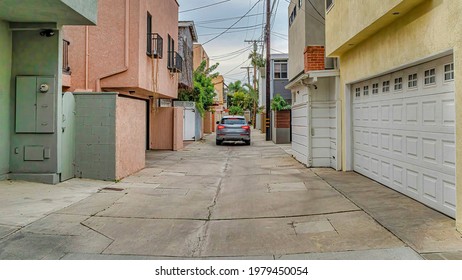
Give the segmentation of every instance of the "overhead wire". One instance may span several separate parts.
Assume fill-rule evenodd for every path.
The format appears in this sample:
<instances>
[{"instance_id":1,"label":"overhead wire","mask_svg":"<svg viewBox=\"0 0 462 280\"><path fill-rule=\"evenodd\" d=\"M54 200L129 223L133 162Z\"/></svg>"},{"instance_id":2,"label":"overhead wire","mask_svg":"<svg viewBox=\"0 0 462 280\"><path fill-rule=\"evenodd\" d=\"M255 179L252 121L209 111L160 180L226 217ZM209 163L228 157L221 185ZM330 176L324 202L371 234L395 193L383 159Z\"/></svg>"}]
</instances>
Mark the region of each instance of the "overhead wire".
<instances>
[{"instance_id":1,"label":"overhead wire","mask_svg":"<svg viewBox=\"0 0 462 280\"><path fill-rule=\"evenodd\" d=\"M208 44L209 42L213 41L229 31L230 29L236 25L246 16L254 9L256 5L262 1L263 0L258 0L246 13L242 16L233 24L227 29L223 31L223 32L212 38L208 40L204 43L202 45Z\"/></svg>"},{"instance_id":2,"label":"overhead wire","mask_svg":"<svg viewBox=\"0 0 462 280\"><path fill-rule=\"evenodd\" d=\"M230 0L223 0L223 1L215 3L214 3L207 5L194 8L188 10L180 11L178 12L181 13L182 13L194 11L206 8L213 6L214 6L228 2L232 1Z\"/></svg>"}]
</instances>

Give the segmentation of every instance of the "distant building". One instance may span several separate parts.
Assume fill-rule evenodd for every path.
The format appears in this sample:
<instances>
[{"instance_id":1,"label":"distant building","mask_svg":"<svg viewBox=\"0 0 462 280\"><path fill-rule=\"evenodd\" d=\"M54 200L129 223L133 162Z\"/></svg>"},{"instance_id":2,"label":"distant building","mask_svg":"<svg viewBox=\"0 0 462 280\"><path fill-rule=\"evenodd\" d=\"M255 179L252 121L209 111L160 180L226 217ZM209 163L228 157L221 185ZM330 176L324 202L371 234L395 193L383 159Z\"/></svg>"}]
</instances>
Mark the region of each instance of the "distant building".
<instances>
[{"instance_id":1,"label":"distant building","mask_svg":"<svg viewBox=\"0 0 462 280\"><path fill-rule=\"evenodd\" d=\"M289 58L289 54L271 54L271 73L270 82L271 86L270 91L271 101L276 94L280 94L289 104L293 101L292 100L291 92L285 88L289 81L288 76ZM266 73L263 67L263 71L260 71L259 88L259 106L266 106Z\"/></svg>"},{"instance_id":2,"label":"distant building","mask_svg":"<svg viewBox=\"0 0 462 280\"><path fill-rule=\"evenodd\" d=\"M186 88L191 89L193 86L194 57L193 54L194 53L193 48L194 43L197 43L198 37L196 29L193 21L180 21L179 24L178 47L178 51L183 58L183 68L179 76L179 88Z\"/></svg>"},{"instance_id":3,"label":"distant building","mask_svg":"<svg viewBox=\"0 0 462 280\"><path fill-rule=\"evenodd\" d=\"M193 50L194 52L193 58L194 60L193 66L195 71L198 68L205 59L206 62L206 68L209 68L210 66L210 60L208 55L205 50L201 44L194 44Z\"/></svg>"}]
</instances>

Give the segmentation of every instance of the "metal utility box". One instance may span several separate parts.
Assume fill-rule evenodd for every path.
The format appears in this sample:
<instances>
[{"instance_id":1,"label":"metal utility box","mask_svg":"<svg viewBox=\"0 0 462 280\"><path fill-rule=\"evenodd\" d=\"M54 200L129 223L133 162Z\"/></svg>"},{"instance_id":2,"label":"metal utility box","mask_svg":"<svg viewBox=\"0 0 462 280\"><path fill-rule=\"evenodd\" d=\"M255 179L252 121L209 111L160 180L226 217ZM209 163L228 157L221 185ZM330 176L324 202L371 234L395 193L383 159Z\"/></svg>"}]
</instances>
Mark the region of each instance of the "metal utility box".
<instances>
[{"instance_id":1,"label":"metal utility box","mask_svg":"<svg viewBox=\"0 0 462 280\"><path fill-rule=\"evenodd\" d=\"M16 81L16 106L15 133L35 133L39 134L46 133L55 133L55 97L56 93L55 86L55 80L53 77L41 76L17 76Z\"/></svg>"}]
</instances>

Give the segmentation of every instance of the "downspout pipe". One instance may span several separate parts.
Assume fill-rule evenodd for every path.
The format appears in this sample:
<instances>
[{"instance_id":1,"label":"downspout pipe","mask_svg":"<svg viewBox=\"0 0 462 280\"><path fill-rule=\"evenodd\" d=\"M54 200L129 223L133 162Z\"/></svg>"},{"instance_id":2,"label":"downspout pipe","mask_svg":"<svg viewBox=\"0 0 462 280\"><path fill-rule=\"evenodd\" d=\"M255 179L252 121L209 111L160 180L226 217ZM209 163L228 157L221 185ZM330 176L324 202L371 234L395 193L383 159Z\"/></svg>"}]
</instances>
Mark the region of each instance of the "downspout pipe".
<instances>
[{"instance_id":1,"label":"downspout pipe","mask_svg":"<svg viewBox=\"0 0 462 280\"><path fill-rule=\"evenodd\" d=\"M128 71L129 65L129 38L130 32L129 34L130 28L129 24L130 10L129 6L130 4L130 0L125 0L125 31L124 62L124 66L123 68L112 73L101 77L96 80L96 91L98 92L102 92L101 86L101 82L102 80L125 72Z\"/></svg>"}]
</instances>

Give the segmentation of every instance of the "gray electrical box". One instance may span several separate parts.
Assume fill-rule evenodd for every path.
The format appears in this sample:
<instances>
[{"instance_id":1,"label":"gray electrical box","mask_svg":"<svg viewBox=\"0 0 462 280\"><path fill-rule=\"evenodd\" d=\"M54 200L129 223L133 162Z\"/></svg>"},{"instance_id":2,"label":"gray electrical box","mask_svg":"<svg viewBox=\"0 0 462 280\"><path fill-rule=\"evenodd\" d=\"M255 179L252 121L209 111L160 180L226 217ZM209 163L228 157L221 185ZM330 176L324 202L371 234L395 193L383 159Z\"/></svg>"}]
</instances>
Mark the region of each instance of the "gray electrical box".
<instances>
[{"instance_id":1,"label":"gray electrical box","mask_svg":"<svg viewBox=\"0 0 462 280\"><path fill-rule=\"evenodd\" d=\"M56 94L55 87L55 80L53 77L35 76L18 76L16 79L16 122L15 129L16 133L54 133L55 131L54 125L55 121L55 98Z\"/></svg>"}]
</instances>

